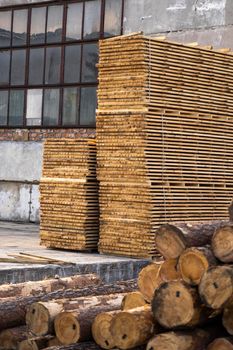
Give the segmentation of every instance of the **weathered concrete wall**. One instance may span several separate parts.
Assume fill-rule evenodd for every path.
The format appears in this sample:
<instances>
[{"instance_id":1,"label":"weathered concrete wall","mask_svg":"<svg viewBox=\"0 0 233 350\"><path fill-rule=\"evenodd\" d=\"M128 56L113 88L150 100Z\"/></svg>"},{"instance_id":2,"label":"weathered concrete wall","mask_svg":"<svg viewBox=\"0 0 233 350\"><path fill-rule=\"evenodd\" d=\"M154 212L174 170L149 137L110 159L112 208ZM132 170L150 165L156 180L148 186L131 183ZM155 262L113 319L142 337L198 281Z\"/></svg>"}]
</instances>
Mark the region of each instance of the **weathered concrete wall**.
<instances>
[{"instance_id":1,"label":"weathered concrete wall","mask_svg":"<svg viewBox=\"0 0 233 350\"><path fill-rule=\"evenodd\" d=\"M31 222L39 222L39 188L38 184L41 176L42 156L42 142L0 142L0 211L0 220Z\"/></svg>"}]
</instances>

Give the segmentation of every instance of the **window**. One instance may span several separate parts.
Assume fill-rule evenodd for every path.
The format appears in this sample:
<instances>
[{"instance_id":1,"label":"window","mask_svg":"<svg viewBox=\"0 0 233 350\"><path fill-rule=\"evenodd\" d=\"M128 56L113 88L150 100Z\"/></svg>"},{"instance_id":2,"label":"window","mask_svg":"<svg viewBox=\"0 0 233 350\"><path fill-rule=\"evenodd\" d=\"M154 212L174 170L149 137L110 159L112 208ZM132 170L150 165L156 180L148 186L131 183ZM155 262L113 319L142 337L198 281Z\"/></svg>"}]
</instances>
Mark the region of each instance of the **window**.
<instances>
[{"instance_id":1,"label":"window","mask_svg":"<svg viewBox=\"0 0 233 350\"><path fill-rule=\"evenodd\" d=\"M43 4L34 4L22 6L6 7L0 11L0 127L95 127L95 114L97 103L97 93L98 77L96 65L98 61L98 40L104 38L122 34L123 10L124 0L60 0L62 1Z\"/></svg>"}]
</instances>

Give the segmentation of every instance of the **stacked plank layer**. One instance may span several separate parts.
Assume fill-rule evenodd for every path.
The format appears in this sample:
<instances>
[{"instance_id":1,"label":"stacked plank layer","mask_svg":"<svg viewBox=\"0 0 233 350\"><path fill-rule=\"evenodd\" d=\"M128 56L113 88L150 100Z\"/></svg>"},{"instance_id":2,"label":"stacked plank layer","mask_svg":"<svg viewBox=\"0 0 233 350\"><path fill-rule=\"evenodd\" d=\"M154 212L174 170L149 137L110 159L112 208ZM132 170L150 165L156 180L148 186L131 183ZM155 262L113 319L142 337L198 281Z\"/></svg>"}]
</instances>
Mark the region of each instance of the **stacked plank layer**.
<instances>
[{"instance_id":1,"label":"stacked plank layer","mask_svg":"<svg viewBox=\"0 0 233 350\"><path fill-rule=\"evenodd\" d=\"M97 126L97 152L98 178L100 182L100 239L99 248L100 252L142 257L152 256L156 254L155 235L158 226L169 221L175 222L186 221L223 219L227 218L227 209L233 194L233 162L233 55L196 47L167 42L137 34L101 41L100 46L99 80Z\"/></svg>"},{"instance_id":2,"label":"stacked plank layer","mask_svg":"<svg viewBox=\"0 0 233 350\"><path fill-rule=\"evenodd\" d=\"M98 186L96 178L96 145L94 140L49 139L45 141L44 152L43 175L40 186L41 218L41 244L51 247L75 250L90 250L97 249L99 224L98 195Z\"/></svg>"}]
</instances>

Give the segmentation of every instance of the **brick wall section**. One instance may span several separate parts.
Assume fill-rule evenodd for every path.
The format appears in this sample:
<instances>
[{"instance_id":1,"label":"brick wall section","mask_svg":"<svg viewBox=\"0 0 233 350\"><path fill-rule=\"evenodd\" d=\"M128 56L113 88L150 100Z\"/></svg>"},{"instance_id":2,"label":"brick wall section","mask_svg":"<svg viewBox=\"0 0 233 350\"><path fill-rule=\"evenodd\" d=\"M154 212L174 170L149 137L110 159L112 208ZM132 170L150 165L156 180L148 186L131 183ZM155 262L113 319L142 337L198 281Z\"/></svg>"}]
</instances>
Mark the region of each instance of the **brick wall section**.
<instances>
[{"instance_id":1,"label":"brick wall section","mask_svg":"<svg viewBox=\"0 0 233 350\"><path fill-rule=\"evenodd\" d=\"M58 138L62 137L69 138L78 138L82 137L93 138L95 137L95 129L81 129L83 128L77 129L72 128L70 129L54 129L0 129L0 141L41 141L47 138Z\"/></svg>"}]
</instances>

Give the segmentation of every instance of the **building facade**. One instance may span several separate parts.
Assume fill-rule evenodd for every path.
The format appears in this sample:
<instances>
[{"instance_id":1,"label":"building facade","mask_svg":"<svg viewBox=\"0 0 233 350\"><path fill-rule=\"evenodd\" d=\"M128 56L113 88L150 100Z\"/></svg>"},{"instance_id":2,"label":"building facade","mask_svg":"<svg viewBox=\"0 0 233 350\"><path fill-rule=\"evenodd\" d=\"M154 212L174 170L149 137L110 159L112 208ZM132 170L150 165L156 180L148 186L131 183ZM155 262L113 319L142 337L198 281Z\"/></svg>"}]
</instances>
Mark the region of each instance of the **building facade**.
<instances>
[{"instance_id":1,"label":"building facade","mask_svg":"<svg viewBox=\"0 0 233 350\"><path fill-rule=\"evenodd\" d=\"M196 41L202 45L212 45L217 48L222 47L233 48L233 2L229 0L61 0L57 1L15 0L0 0L0 220L8 220L28 222L39 222L39 183L41 175L43 140L47 137L95 137L95 112L97 104L97 85L98 41L107 37L141 31L149 35L165 35L172 40L186 43Z\"/></svg>"}]
</instances>

